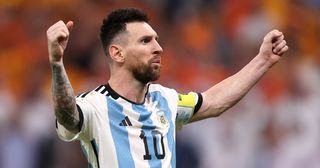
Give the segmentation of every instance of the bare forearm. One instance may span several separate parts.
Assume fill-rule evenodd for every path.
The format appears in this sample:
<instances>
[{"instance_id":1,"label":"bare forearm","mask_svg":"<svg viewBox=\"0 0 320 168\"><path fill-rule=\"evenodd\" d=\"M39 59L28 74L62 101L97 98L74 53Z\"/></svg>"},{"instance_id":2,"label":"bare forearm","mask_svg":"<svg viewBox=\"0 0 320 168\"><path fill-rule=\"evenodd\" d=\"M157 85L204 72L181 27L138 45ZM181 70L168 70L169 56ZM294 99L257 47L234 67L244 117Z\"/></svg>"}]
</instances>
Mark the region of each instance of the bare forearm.
<instances>
[{"instance_id":1,"label":"bare forearm","mask_svg":"<svg viewBox=\"0 0 320 168\"><path fill-rule=\"evenodd\" d=\"M271 67L280 60L281 56L288 50L288 46L286 44L283 33L277 30L273 30L266 34L260 47L259 54L244 67L244 68L234 75L224 80L218 84L212 87L203 93L203 102L201 107L197 113L193 117L191 121L195 121L211 117L218 116L241 100L246 94Z\"/></svg>"},{"instance_id":2,"label":"bare forearm","mask_svg":"<svg viewBox=\"0 0 320 168\"><path fill-rule=\"evenodd\" d=\"M79 131L79 115L76 109L76 103L74 93L64 67L62 63L58 62L59 63L51 63L52 73L52 92L54 104L54 107L55 115L59 123L61 124L70 131L75 133Z\"/></svg>"},{"instance_id":3,"label":"bare forearm","mask_svg":"<svg viewBox=\"0 0 320 168\"><path fill-rule=\"evenodd\" d=\"M228 78L224 81L217 85L217 88L214 90L218 90L221 99L219 103L224 105L225 109L222 109L223 111L233 106L234 105L245 96L248 92L258 81L265 73L269 68L269 65L264 61L256 57L240 71L234 75ZM215 91L213 92L209 90L208 92L208 96L214 96Z\"/></svg>"},{"instance_id":4,"label":"bare forearm","mask_svg":"<svg viewBox=\"0 0 320 168\"><path fill-rule=\"evenodd\" d=\"M267 61L262 60L258 57L256 57L242 69L237 73L222 81L209 89L203 93L203 99L205 100L199 112L194 116L194 120L198 120L210 117L218 116L241 100L248 92L258 81L265 73L269 69L270 65Z\"/></svg>"}]
</instances>

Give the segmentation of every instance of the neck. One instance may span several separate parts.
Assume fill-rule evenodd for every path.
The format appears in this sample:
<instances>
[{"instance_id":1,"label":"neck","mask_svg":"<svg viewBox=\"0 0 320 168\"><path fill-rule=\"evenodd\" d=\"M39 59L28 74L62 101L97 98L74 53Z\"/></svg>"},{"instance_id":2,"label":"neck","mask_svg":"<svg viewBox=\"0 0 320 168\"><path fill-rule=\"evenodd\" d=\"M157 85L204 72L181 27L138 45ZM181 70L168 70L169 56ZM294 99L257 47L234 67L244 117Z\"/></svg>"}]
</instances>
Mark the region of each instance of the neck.
<instances>
[{"instance_id":1,"label":"neck","mask_svg":"<svg viewBox=\"0 0 320 168\"><path fill-rule=\"evenodd\" d=\"M147 84L143 84L132 77L123 75L119 76L121 77L117 77L111 76L108 82L111 88L119 94L129 100L136 103L143 103L145 98L145 95L147 91Z\"/></svg>"}]
</instances>

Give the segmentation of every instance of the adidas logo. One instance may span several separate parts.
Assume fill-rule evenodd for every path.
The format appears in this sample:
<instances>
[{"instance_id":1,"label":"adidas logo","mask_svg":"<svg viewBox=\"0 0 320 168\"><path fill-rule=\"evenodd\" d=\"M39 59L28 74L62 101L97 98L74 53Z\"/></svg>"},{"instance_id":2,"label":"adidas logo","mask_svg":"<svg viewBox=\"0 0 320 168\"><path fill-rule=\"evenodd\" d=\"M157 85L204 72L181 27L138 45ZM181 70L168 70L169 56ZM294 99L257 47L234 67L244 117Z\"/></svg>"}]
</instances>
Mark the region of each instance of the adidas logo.
<instances>
[{"instance_id":1,"label":"adidas logo","mask_svg":"<svg viewBox=\"0 0 320 168\"><path fill-rule=\"evenodd\" d=\"M129 116L126 116L119 125L122 126L132 126L132 124L128 117Z\"/></svg>"}]
</instances>

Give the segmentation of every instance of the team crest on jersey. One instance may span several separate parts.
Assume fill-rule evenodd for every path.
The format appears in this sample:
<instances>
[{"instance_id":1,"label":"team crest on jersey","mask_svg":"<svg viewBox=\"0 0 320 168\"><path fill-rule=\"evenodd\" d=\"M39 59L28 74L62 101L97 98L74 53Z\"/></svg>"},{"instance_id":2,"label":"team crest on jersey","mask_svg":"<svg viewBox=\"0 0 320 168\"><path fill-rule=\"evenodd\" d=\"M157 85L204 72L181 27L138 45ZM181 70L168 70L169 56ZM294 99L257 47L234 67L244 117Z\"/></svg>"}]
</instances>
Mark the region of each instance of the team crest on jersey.
<instances>
[{"instance_id":1,"label":"team crest on jersey","mask_svg":"<svg viewBox=\"0 0 320 168\"><path fill-rule=\"evenodd\" d=\"M166 117L164 112L162 111L158 111L157 114L157 119L160 124L166 127L170 126L169 125L168 119Z\"/></svg>"}]
</instances>

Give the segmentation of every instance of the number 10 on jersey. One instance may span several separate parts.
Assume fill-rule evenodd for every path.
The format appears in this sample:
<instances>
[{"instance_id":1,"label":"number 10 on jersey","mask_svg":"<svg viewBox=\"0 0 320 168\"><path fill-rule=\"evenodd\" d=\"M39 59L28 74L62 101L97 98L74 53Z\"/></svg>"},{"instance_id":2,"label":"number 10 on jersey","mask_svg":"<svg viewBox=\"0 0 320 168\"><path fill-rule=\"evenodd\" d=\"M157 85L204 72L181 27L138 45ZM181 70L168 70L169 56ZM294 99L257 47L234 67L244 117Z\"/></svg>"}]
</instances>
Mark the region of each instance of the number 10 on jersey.
<instances>
[{"instance_id":1,"label":"number 10 on jersey","mask_svg":"<svg viewBox=\"0 0 320 168\"><path fill-rule=\"evenodd\" d=\"M148 138L146 135L146 132L143 130L141 130L141 133L139 137L143 140L145 151L145 155L143 156L144 160L151 160L151 154L150 154L148 145L149 143L153 143L154 152L155 152L154 154L157 159L163 159L165 156L165 151L163 139L163 135L157 130L153 130L151 131L152 135L152 138ZM158 148L159 144L161 144L162 154L160 152Z\"/></svg>"}]
</instances>

